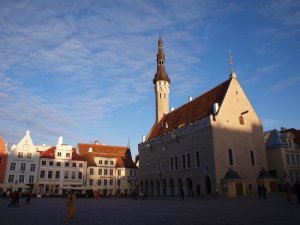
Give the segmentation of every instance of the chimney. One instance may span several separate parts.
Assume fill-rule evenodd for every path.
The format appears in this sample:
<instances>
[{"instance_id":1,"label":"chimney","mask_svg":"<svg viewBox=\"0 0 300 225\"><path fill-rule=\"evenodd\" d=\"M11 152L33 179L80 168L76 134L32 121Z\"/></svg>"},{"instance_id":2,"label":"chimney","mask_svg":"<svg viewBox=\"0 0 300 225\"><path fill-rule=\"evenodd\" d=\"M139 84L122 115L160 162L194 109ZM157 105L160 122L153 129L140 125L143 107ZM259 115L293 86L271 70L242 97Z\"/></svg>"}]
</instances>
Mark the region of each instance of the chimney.
<instances>
[{"instance_id":1,"label":"chimney","mask_svg":"<svg viewBox=\"0 0 300 225\"><path fill-rule=\"evenodd\" d=\"M142 142L145 142L146 138L144 134L142 137Z\"/></svg>"},{"instance_id":2,"label":"chimney","mask_svg":"<svg viewBox=\"0 0 300 225\"><path fill-rule=\"evenodd\" d=\"M58 138L58 142L57 145L62 145L63 143L63 136L59 136Z\"/></svg>"},{"instance_id":3,"label":"chimney","mask_svg":"<svg viewBox=\"0 0 300 225\"><path fill-rule=\"evenodd\" d=\"M191 102L193 100L191 96L188 97L189 102Z\"/></svg>"},{"instance_id":4,"label":"chimney","mask_svg":"<svg viewBox=\"0 0 300 225\"><path fill-rule=\"evenodd\" d=\"M218 113L219 107L218 103L214 103L213 106L213 114L216 115Z\"/></svg>"},{"instance_id":5,"label":"chimney","mask_svg":"<svg viewBox=\"0 0 300 225\"><path fill-rule=\"evenodd\" d=\"M89 147L88 151L89 153L93 152L92 147Z\"/></svg>"},{"instance_id":6,"label":"chimney","mask_svg":"<svg viewBox=\"0 0 300 225\"><path fill-rule=\"evenodd\" d=\"M99 144L99 141L97 140L95 140L95 144Z\"/></svg>"},{"instance_id":7,"label":"chimney","mask_svg":"<svg viewBox=\"0 0 300 225\"><path fill-rule=\"evenodd\" d=\"M170 110L170 112L173 112L174 111L174 107L171 107Z\"/></svg>"}]
</instances>

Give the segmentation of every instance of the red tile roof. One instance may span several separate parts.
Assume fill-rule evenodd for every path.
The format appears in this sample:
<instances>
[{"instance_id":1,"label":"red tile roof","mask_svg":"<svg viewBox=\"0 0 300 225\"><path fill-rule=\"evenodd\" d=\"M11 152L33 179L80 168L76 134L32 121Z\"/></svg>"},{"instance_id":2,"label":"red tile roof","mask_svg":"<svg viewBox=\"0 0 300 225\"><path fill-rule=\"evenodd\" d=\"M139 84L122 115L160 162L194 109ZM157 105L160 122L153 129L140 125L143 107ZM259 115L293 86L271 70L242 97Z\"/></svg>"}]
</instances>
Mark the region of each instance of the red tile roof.
<instances>
[{"instance_id":1,"label":"red tile roof","mask_svg":"<svg viewBox=\"0 0 300 225\"><path fill-rule=\"evenodd\" d=\"M52 147L47 150L43 152L41 152L40 157L42 158L46 158L55 159L55 153L56 147ZM72 148L72 158L71 160L81 161L85 161L84 158L80 156L80 155L76 153L76 149L74 148Z\"/></svg>"},{"instance_id":2,"label":"red tile roof","mask_svg":"<svg viewBox=\"0 0 300 225\"><path fill-rule=\"evenodd\" d=\"M179 108L167 114L165 114L159 122L154 124L147 138L147 141L165 134L189 124L195 122L204 118L208 116L213 113L213 104L218 103L220 108L232 78L230 78L224 82L209 91L189 102L183 105Z\"/></svg>"},{"instance_id":3,"label":"red tile roof","mask_svg":"<svg viewBox=\"0 0 300 225\"><path fill-rule=\"evenodd\" d=\"M136 168L136 167L132 159L131 152L129 148L127 147L117 146L113 146L98 144L89 144L79 143L78 146L80 155L88 162L88 166L93 166L97 165L94 162L94 157L99 157L116 158L117 160L117 167ZM92 148L92 152L89 152L89 148Z\"/></svg>"}]
</instances>

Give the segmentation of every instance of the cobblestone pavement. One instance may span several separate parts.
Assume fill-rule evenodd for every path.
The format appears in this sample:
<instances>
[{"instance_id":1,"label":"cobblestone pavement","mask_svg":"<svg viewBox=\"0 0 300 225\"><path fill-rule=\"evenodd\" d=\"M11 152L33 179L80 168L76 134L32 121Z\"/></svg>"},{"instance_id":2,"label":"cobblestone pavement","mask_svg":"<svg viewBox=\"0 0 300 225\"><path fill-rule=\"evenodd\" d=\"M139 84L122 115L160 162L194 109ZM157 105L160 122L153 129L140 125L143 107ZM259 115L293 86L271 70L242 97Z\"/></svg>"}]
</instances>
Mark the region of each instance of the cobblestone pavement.
<instances>
[{"instance_id":1,"label":"cobblestone pavement","mask_svg":"<svg viewBox=\"0 0 300 225\"><path fill-rule=\"evenodd\" d=\"M232 199L224 198L211 198L189 199L182 200L178 199L150 199L144 200L124 199L82 199L78 198L76 201L76 211L74 220L70 220L67 213L66 200L62 198L33 198L30 205L25 205L25 199L21 199L21 206L14 208L7 207L9 200L8 198L0 198L0 225L62 225L66 224L79 225L148 225L206 225L275 225L300 224L300 205L296 203L295 196L290 204L287 202L282 193L271 196L266 200L253 196Z\"/></svg>"}]
</instances>

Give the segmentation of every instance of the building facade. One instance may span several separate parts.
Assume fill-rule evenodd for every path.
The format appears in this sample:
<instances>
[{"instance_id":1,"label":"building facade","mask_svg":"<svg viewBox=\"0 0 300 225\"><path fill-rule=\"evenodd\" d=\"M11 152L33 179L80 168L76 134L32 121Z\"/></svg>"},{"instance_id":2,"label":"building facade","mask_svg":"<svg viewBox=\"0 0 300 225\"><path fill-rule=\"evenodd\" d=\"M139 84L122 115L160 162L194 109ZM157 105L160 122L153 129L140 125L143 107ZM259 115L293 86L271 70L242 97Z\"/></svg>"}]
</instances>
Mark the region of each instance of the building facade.
<instances>
[{"instance_id":1,"label":"building facade","mask_svg":"<svg viewBox=\"0 0 300 225\"><path fill-rule=\"evenodd\" d=\"M7 161L5 176L6 191L11 191L15 190L24 191L29 188L33 187L33 186L37 179L38 170L39 166L39 153L35 150L34 145L30 136L30 131L26 131L25 135L17 145L13 145L9 153Z\"/></svg>"},{"instance_id":2,"label":"building facade","mask_svg":"<svg viewBox=\"0 0 300 225\"><path fill-rule=\"evenodd\" d=\"M137 168L132 159L131 154L130 148L126 147L118 146L112 146L104 145L97 143L93 144L89 144L79 143L78 147L80 154L87 162L87 188L95 191L99 191L103 196L109 195L124 196L128 195L132 195L137 192L137 183L138 185L137 176Z\"/></svg>"},{"instance_id":3,"label":"building facade","mask_svg":"<svg viewBox=\"0 0 300 225\"><path fill-rule=\"evenodd\" d=\"M86 161L82 157L77 154L76 149L69 145L63 144L63 138L59 136L57 145L48 149L48 150L42 152L40 158L40 166L38 180L38 184L36 188L35 192L43 194L62 194L70 190L84 190L86 169Z\"/></svg>"},{"instance_id":4,"label":"building facade","mask_svg":"<svg viewBox=\"0 0 300 225\"><path fill-rule=\"evenodd\" d=\"M190 98L188 102L177 109L166 110L169 106L168 96L170 88L170 79L165 70L165 56L163 52L161 36L158 41L157 72L153 80L156 98L156 121L148 134L139 145L139 180L140 190L145 194L151 196L178 196L183 193L188 196L197 196L205 194L231 196L239 196L256 189L259 182L267 186L268 191L274 190L274 180L259 177L262 168L268 169L264 144L262 124L238 80L236 75L233 71L227 80L193 100Z\"/></svg>"},{"instance_id":5,"label":"building facade","mask_svg":"<svg viewBox=\"0 0 300 225\"><path fill-rule=\"evenodd\" d=\"M293 129L284 129L284 128L279 131L275 129L270 131L265 132L265 143L267 151L267 156L270 173L276 178L278 183L281 187L287 183L294 184L296 180L300 181L300 130Z\"/></svg>"}]
</instances>

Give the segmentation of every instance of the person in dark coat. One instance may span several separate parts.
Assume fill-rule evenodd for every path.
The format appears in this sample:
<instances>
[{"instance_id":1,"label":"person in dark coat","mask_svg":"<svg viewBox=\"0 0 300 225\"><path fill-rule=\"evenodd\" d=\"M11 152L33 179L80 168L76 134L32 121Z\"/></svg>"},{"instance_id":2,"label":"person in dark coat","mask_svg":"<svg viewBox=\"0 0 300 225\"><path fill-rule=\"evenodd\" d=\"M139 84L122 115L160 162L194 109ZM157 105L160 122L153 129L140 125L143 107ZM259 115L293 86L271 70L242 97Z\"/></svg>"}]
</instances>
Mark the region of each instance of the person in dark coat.
<instances>
[{"instance_id":1,"label":"person in dark coat","mask_svg":"<svg viewBox=\"0 0 300 225\"><path fill-rule=\"evenodd\" d=\"M295 185L294 183L293 189L297 199L298 204L300 204L300 184L299 180L296 180Z\"/></svg>"}]
</instances>

